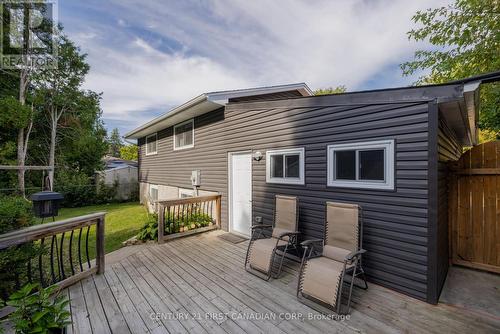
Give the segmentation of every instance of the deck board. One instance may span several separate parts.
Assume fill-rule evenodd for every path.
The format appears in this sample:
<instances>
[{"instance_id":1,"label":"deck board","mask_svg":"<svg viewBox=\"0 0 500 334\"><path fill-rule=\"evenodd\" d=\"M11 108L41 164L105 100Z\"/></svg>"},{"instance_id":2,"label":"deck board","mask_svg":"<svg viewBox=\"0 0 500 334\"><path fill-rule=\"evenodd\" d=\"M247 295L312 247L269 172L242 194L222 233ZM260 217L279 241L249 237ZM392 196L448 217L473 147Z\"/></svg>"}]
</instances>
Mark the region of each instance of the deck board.
<instances>
[{"instance_id":1,"label":"deck board","mask_svg":"<svg viewBox=\"0 0 500 334\"><path fill-rule=\"evenodd\" d=\"M217 237L222 232L213 231L199 235L173 240L161 245L152 244L137 248L135 252L125 252L122 258L114 256L113 263L108 266L104 275L95 275L77 283L65 290L71 300L70 307L73 323L69 330L73 333L281 333L390 333L413 332L444 333L468 332L485 333L500 331L500 319L443 304L433 306L371 283L368 290L355 289L350 319L343 321L309 319L310 316L319 317L319 313L300 303L295 297L298 263L285 259L283 275L279 278L266 282L246 272L243 265L248 243L232 244ZM279 316L284 315L302 315L301 319L285 320ZM168 319L172 314L183 318ZM272 316L265 319L255 317ZM245 320L244 315L253 317Z\"/></svg>"}]
</instances>

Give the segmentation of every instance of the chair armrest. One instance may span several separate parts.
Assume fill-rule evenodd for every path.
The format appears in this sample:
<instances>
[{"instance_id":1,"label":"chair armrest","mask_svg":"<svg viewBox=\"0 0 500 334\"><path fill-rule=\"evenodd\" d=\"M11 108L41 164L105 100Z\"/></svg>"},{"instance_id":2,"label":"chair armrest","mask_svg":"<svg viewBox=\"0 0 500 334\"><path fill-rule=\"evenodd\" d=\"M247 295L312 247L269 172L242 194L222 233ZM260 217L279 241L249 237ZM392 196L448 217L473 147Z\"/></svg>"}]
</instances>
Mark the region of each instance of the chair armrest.
<instances>
[{"instance_id":1,"label":"chair armrest","mask_svg":"<svg viewBox=\"0 0 500 334\"><path fill-rule=\"evenodd\" d=\"M365 251L367 250L361 249L360 250L352 252L345 256L347 261L351 261L356 257L358 257L363 254L367 252Z\"/></svg>"},{"instance_id":2,"label":"chair armrest","mask_svg":"<svg viewBox=\"0 0 500 334\"><path fill-rule=\"evenodd\" d=\"M251 226L252 231L256 229L272 228L272 225L262 224L258 224L260 225L255 225Z\"/></svg>"},{"instance_id":3,"label":"chair armrest","mask_svg":"<svg viewBox=\"0 0 500 334\"><path fill-rule=\"evenodd\" d=\"M306 240L302 242L301 241L301 246L304 247L308 247L316 243L323 243L323 239L308 239L310 240Z\"/></svg>"},{"instance_id":4,"label":"chair armrest","mask_svg":"<svg viewBox=\"0 0 500 334\"><path fill-rule=\"evenodd\" d=\"M281 239L284 237L289 236L289 237L298 235L301 233L297 231L298 232L285 232L281 234L280 234L278 238Z\"/></svg>"}]
</instances>

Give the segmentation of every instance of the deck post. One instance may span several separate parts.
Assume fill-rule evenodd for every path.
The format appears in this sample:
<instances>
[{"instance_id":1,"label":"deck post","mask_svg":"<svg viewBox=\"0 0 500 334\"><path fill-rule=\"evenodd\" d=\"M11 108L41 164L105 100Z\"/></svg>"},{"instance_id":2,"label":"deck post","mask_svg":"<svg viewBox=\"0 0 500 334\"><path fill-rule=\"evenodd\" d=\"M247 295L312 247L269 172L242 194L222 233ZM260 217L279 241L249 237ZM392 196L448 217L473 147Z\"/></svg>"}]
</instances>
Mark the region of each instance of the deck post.
<instances>
[{"instance_id":1,"label":"deck post","mask_svg":"<svg viewBox=\"0 0 500 334\"><path fill-rule=\"evenodd\" d=\"M105 250L104 246L105 230L105 216L103 216L98 219L97 225L96 236L96 248L97 252L96 256L97 274L103 274L105 270Z\"/></svg>"},{"instance_id":2,"label":"deck post","mask_svg":"<svg viewBox=\"0 0 500 334\"><path fill-rule=\"evenodd\" d=\"M164 242L164 238L165 216L165 207L163 204L159 203L158 218L158 243L162 243Z\"/></svg>"},{"instance_id":3,"label":"deck post","mask_svg":"<svg viewBox=\"0 0 500 334\"><path fill-rule=\"evenodd\" d=\"M221 195L219 195L216 200L216 210L215 214L216 218L216 221L218 228L221 228Z\"/></svg>"}]
</instances>

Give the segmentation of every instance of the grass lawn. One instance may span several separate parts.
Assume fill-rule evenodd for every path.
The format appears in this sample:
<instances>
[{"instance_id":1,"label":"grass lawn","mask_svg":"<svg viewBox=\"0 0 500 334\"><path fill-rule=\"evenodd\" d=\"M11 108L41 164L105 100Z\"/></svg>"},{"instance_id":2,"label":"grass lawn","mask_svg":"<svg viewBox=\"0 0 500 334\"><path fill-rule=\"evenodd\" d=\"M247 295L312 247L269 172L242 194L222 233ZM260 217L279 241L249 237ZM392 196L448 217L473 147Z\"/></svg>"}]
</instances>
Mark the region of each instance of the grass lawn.
<instances>
[{"instance_id":1,"label":"grass lawn","mask_svg":"<svg viewBox=\"0 0 500 334\"><path fill-rule=\"evenodd\" d=\"M59 210L59 215L56 219L56 221L101 211L107 212L105 222L105 251L108 253L121 247L122 242L137 234L139 230L147 220L147 211L141 204L134 202L132 203L117 203L89 206L77 208L64 208ZM89 237L90 252L94 253L93 249L95 244L95 227L92 227ZM49 221L46 218L45 222Z\"/></svg>"}]
</instances>

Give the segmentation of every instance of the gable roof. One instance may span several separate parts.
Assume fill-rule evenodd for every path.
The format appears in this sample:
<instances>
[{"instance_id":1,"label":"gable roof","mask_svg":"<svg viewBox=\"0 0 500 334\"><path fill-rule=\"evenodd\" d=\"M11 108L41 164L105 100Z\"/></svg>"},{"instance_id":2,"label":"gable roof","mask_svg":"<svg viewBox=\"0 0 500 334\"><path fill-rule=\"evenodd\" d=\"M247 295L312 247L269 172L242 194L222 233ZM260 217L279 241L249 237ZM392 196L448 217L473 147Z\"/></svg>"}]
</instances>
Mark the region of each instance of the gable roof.
<instances>
[{"instance_id":1,"label":"gable roof","mask_svg":"<svg viewBox=\"0 0 500 334\"><path fill-rule=\"evenodd\" d=\"M188 101L181 105L170 110L166 113L150 121L127 133L124 137L128 139L137 139L156 132L165 128L179 123L183 121L223 107L232 99L263 95L267 95L276 93L295 92L302 96L310 96L314 94L309 87L304 83L291 84L245 89L212 92L204 93Z\"/></svg>"}]
</instances>

